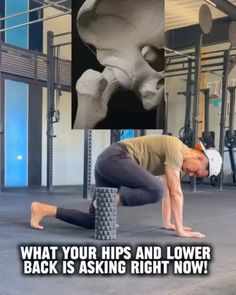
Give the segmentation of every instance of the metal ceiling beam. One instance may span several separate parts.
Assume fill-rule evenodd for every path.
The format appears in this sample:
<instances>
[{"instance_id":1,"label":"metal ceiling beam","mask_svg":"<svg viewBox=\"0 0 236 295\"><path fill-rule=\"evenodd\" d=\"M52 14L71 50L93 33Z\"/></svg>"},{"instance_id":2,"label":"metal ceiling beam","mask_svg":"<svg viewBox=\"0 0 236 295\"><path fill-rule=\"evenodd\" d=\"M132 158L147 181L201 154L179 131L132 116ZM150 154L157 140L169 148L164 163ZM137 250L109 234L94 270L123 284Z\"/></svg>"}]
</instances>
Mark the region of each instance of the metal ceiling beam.
<instances>
[{"instance_id":1,"label":"metal ceiling beam","mask_svg":"<svg viewBox=\"0 0 236 295\"><path fill-rule=\"evenodd\" d=\"M236 20L236 6L232 3L227 0L206 0L204 1L211 4L221 11L227 15L231 18L235 20Z\"/></svg>"},{"instance_id":2,"label":"metal ceiling beam","mask_svg":"<svg viewBox=\"0 0 236 295\"><path fill-rule=\"evenodd\" d=\"M48 5L48 4L52 7L56 9L57 9L61 10L65 12L67 11L71 12L71 1L67 0L61 2L65 2L65 4L61 5L60 2L62 1L42 0L33 0L34 2L44 5Z\"/></svg>"},{"instance_id":3,"label":"metal ceiling beam","mask_svg":"<svg viewBox=\"0 0 236 295\"><path fill-rule=\"evenodd\" d=\"M0 21L3 21L8 19L17 17L23 15L31 13L37 11L39 11L46 8L51 7L52 7L52 3L51 5L50 1L47 1L47 3L42 1L37 2L36 0L34 0L34 1L40 4L44 4L42 6L28 10L21 12L19 12L15 14L10 15L0 18ZM60 5L58 4L68 1L66 0L61 0L57 2L57 5ZM69 11L67 10L69 9L65 10L65 11Z\"/></svg>"},{"instance_id":4,"label":"metal ceiling beam","mask_svg":"<svg viewBox=\"0 0 236 295\"><path fill-rule=\"evenodd\" d=\"M58 13L60 14L55 14L51 16L38 19L24 23L14 26L5 28L4 29L0 29L0 33L15 29L26 26L34 24L39 22L43 22L48 20L60 17L71 13L67 11L66 12Z\"/></svg>"}]
</instances>

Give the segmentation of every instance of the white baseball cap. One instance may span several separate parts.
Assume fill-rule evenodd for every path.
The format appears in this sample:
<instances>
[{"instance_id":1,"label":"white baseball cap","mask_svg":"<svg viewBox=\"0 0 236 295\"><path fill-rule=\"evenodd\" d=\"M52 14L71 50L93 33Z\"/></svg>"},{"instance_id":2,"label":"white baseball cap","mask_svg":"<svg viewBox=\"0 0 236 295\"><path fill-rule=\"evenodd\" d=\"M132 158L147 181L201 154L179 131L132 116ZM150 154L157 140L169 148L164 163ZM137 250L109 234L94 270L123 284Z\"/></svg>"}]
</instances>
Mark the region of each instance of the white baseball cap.
<instances>
[{"instance_id":1,"label":"white baseball cap","mask_svg":"<svg viewBox=\"0 0 236 295\"><path fill-rule=\"evenodd\" d=\"M213 149L205 149L205 148L202 142L200 142L196 144L195 149L199 150L204 152L204 153L208 159L209 163L209 173L208 177L215 176L219 174L221 170L222 164L222 158L220 154L217 150Z\"/></svg>"}]
</instances>

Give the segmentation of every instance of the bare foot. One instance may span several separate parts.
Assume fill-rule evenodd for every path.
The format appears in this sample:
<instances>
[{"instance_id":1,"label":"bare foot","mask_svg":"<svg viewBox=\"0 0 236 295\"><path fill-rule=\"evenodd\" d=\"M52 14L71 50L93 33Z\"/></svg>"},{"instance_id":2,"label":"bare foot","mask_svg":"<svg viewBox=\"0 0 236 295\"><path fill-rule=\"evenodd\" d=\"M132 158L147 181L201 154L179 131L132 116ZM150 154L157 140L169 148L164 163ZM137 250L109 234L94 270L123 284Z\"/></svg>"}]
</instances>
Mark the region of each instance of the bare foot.
<instances>
[{"instance_id":1,"label":"bare foot","mask_svg":"<svg viewBox=\"0 0 236 295\"><path fill-rule=\"evenodd\" d=\"M37 202L33 202L31 205L31 217L30 224L32 228L38 229L42 230L44 227L40 225L40 222L46 214L44 209L45 205L41 203Z\"/></svg>"}]
</instances>

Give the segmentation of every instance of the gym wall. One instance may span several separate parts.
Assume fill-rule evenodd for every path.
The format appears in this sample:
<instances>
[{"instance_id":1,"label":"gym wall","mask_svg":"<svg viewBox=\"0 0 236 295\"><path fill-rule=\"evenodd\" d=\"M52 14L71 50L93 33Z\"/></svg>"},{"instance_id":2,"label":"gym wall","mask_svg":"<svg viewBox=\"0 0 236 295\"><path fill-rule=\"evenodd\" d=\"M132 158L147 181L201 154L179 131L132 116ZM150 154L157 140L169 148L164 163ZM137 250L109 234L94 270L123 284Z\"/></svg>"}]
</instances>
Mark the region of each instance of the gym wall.
<instances>
[{"instance_id":1,"label":"gym wall","mask_svg":"<svg viewBox=\"0 0 236 295\"><path fill-rule=\"evenodd\" d=\"M219 127L220 117L220 109L215 107L213 104L210 104L210 127L214 130L216 131L216 146L218 149L219 145L219 131L220 125ZM230 164L229 153L227 152L227 148L225 148L226 151L224 155L224 181L227 182L232 183L231 168ZM216 83L217 84L221 83L221 78L216 76L211 75L213 74L208 74L207 77L207 83L211 82L209 85L210 87L212 82ZM209 50L223 50L229 48L229 43L223 43L225 44L221 44L213 46L208 46ZM235 86L236 84L236 67L234 67L234 68L229 75L229 85L227 86L232 86L233 82ZM227 101L228 105L227 106L227 110L226 127L228 126L229 122L229 103L230 95L228 91ZM236 119L234 122L234 129L236 129Z\"/></svg>"}]
</instances>

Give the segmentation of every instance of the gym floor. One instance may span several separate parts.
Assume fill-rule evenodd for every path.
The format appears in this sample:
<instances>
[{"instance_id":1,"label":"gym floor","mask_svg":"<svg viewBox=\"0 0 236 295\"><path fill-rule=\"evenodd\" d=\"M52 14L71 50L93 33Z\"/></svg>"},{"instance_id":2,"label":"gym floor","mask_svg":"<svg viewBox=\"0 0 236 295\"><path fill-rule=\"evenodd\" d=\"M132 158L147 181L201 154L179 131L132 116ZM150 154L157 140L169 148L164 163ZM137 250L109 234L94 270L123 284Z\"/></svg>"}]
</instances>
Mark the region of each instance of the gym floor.
<instances>
[{"instance_id":1,"label":"gym floor","mask_svg":"<svg viewBox=\"0 0 236 295\"><path fill-rule=\"evenodd\" d=\"M32 201L36 200L70 208L76 208L86 211L90 203L78 195L78 191L57 189L53 193L33 191L3 192L0 196L0 213L1 217L0 228L0 253L1 257L0 278L0 295L51 294L89 295L94 294L124 294L131 291L135 294L147 294L152 295L161 294L208 295L236 294L236 258L235 251L236 237L235 233L236 215L236 201L235 188L228 188L221 192L206 186L198 188L198 193L191 193L187 187L185 191L185 223L193 228L206 234L206 238L202 240L190 239L183 239L176 236L174 232L166 231L162 229L160 204L128 208L119 208L118 213L118 230L116 243L133 245L142 244L174 245L183 244L207 244L213 246L214 258L210 265L210 274L205 276L197 275L186 275L182 276L170 274L163 276L158 275L150 276L133 276L129 275L119 276L81 276L77 275L69 276L26 276L22 274L22 266L19 257L18 246L22 244L65 244L69 245L82 244L102 244L93 238L93 230L88 230L64 223L52 218L45 218L42 224L46 227L43 231L34 230L29 227L30 205Z\"/></svg>"}]
</instances>

